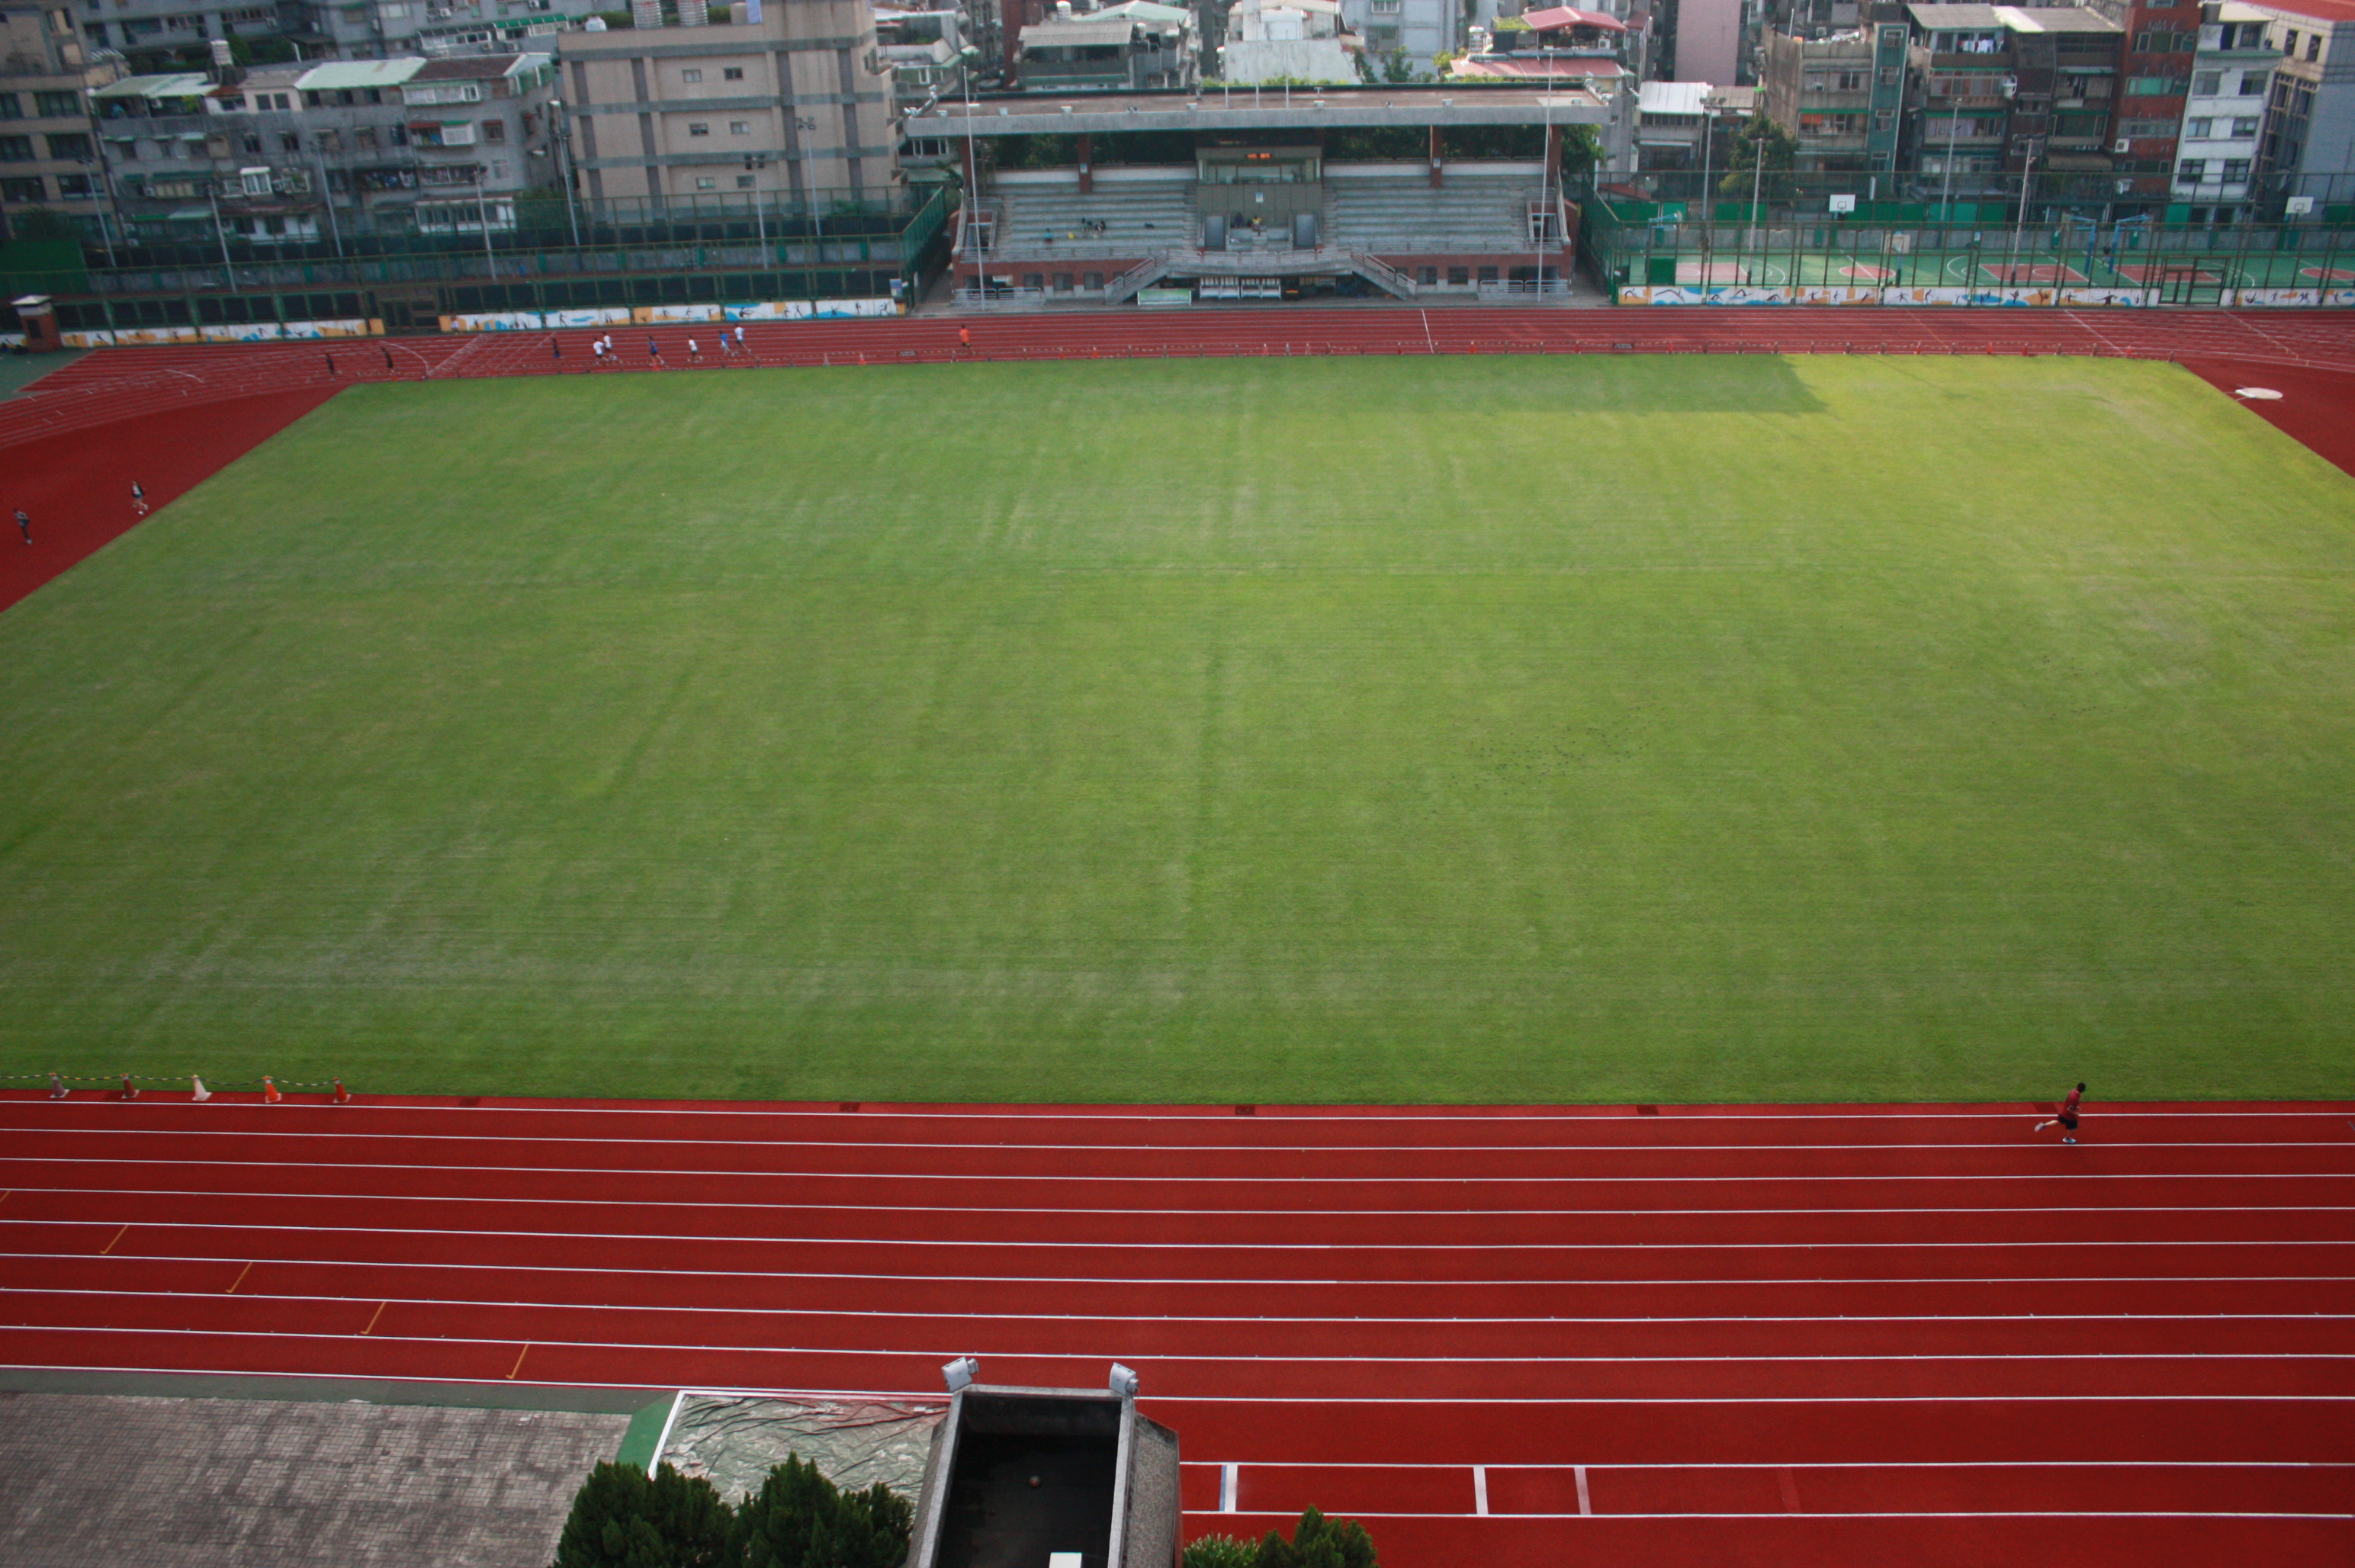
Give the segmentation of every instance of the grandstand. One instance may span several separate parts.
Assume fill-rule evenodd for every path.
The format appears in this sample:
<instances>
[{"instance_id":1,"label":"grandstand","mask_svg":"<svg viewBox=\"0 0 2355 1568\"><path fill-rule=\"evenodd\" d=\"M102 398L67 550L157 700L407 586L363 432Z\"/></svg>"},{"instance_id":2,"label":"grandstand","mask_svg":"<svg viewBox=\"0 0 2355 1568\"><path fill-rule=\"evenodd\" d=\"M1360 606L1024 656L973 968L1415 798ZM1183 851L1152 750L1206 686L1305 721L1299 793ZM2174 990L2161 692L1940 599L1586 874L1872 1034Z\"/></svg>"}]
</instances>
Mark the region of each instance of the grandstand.
<instances>
[{"instance_id":1,"label":"grandstand","mask_svg":"<svg viewBox=\"0 0 2355 1568\"><path fill-rule=\"evenodd\" d=\"M973 199L952 261L961 300L967 304L1124 304L1149 286L1199 299L1334 295L1420 300L1563 293L1579 218L1545 171L1572 126L1611 129L1623 106L1583 89L1487 90L1464 95L1395 88L1263 95L1249 105L1218 95L1144 94L1117 100L1037 98L942 107L923 129L961 151Z\"/></svg>"}]
</instances>

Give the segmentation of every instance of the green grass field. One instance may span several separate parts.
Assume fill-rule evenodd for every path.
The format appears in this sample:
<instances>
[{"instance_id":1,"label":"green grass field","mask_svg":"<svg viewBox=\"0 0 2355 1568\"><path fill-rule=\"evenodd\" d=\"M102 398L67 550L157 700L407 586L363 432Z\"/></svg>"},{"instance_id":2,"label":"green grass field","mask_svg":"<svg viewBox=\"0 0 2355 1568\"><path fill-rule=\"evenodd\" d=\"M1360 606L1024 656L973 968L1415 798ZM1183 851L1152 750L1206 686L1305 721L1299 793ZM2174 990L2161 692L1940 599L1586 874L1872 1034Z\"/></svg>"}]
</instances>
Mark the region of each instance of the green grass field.
<instances>
[{"instance_id":1,"label":"green grass field","mask_svg":"<svg viewBox=\"0 0 2355 1568\"><path fill-rule=\"evenodd\" d=\"M356 388L0 620L0 1070L340 1075L365 1091L900 1099L1280 1101L2041 1098L2083 1076L2099 1097L2355 1095L2355 483L2175 368L2115 361L1644 357L1197 361L585 378Z\"/></svg>"}]
</instances>

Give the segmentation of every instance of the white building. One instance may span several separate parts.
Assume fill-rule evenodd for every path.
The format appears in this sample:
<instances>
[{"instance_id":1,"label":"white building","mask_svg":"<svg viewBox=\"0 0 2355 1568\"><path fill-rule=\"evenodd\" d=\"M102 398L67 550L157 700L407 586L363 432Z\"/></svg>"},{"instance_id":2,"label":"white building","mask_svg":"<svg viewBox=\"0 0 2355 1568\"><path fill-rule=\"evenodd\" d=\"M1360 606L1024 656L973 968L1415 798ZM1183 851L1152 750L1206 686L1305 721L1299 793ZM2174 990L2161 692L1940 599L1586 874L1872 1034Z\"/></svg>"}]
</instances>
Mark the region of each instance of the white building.
<instances>
[{"instance_id":1,"label":"white building","mask_svg":"<svg viewBox=\"0 0 2355 1568\"><path fill-rule=\"evenodd\" d=\"M1457 52L1463 48L1462 11L1459 0L1341 0L1341 17L1347 28L1363 39L1367 53L1378 61L1396 57L1404 62L1413 80L1433 80L1437 74L1436 57ZM1380 78L1386 73L1379 62L1374 75Z\"/></svg>"},{"instance_id":2,"label":"white building","mask_svg":"<svg viewBox=\"0 0 2355 1568\"><path fill-rule=\"evenodd\" d=\"M1220 76L1223 80L1239 85L1280 80L1354 85L1360 81L1354 59L1359 42L1342 32L1340 0L1240 0L1229 13L1227 41L1220 49Z\"/></svg>"},{"instance_id":3,"label":"white building","mask_svg":"<svg viewBox=\"0 0 2355 1568\"><path fill-rule=\"evenodd\" d=\"M2173 187L2174 200L2192 204L2194 223L2228 223L2239 220L2242 204L2248 199L2261 144L2272 75L2280 55L2265 37L2271 16L2252 6L2228 1L2205 6L2179 144Z\"/></svg>"}]
</instances>

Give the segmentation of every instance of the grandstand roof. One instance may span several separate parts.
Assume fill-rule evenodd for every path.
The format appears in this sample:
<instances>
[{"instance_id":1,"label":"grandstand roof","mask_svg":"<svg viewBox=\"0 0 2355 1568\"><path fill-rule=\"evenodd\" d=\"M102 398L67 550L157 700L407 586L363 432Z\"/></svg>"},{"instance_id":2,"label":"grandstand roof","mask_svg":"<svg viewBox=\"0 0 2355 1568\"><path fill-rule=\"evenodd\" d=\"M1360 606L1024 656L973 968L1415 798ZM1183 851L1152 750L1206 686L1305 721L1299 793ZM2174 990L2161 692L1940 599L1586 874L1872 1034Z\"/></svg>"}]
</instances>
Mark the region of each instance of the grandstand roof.
<instances>
[{"instance_id":1,"label":"grandstand roof","mask_svg":"<svg viewBox=\"0 0 2355 1568\"><path fill-rule=\"evenodd\" d=\"M1182 91L1044 93L997 96L976 101L969 118L963 101L944 101L905 123L908 135L997 137L1056 132L1307 130L1328 126L1395 126L1604 123L1609 112L1604 98L1566 78L1550 85L1453 85L1311 88L1205 89L1198 97ZM1619 68L1606 60L1596 63L1613 73Z\"/></svg>"}]
</instances>

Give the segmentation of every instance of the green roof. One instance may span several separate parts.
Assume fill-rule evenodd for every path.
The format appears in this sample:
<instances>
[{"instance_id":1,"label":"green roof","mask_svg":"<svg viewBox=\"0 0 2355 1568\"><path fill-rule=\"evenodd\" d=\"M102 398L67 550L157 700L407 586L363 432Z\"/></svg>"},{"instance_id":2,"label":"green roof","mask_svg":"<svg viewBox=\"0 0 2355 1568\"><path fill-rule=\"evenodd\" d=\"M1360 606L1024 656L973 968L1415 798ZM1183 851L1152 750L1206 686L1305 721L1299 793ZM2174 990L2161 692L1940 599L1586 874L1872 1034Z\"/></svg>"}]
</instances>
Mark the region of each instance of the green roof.
<instances>
[{"instance_id":1,"label":"green roof","mask_svg":"<svg viewBox=\"0 0 2355 1568\"><path fill-rule=\"evenodd\" d=\"M420 56L379 59L328 61L304 74L295 85L304 91L352 91L401 86L423 69L428 62Z\"/></svg>"},{"instance_id":2,"label":"green roof","mask_svg":"<svg viewBox=\"0 0 2355 1568\"><path fill-rule=\"evenodd\" d=\"M215 85L204 73L181 72L165 74L127 77L92 91L91 96L94 99L165 99L201 97L210 92Z\"/></svg>"}]
</instances>

